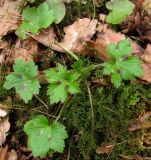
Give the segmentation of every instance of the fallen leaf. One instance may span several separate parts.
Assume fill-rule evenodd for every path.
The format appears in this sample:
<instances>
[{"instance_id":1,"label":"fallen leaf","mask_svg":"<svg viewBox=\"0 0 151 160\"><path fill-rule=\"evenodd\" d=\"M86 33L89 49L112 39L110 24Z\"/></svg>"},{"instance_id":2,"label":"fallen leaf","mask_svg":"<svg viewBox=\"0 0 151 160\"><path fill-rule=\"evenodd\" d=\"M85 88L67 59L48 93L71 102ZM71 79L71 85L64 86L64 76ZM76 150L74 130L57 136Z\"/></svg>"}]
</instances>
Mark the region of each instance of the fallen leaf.
<instances>
[{"instance_id":1,"label":"fallen leaf","mask_svg":"<svg viewBox=\"0 0 151 160\"><path fill-rule=\"evenodd\" d=\"M17 25L19 14L18 10L19 4L19 0L11 1L13 0L3 0L5 1L1 2L0 9L0 36L4 36L5 35L9 32L15 31L17 29Z\"/></svg>"},{"instance_id":2,"label":"fallen leaf","mask_svg":"<svg viewBox=\"0 0 151 160\"><path fill-rule=\"evenodd\" d=\"M116 32L110 29L108 29L103 33L98 33L97 37L96 42L93 42L94 43L93 45L96 50L98 53L101 59L105 61L106 60L109 58L107 53L106 50L107 46L111 43L117 44L120 41L125 39L126 37L125 35L119 32ZM141 54L143 49L136 43L135 42L131 40L131 44L133 49L132 52L132 53L136 54L137 53L138 55ZM92 44L92 41L90 44L88 41L88 45L89 43L92 47L91 43Z\"/></svg>"},{"instance_id":3,"label":"fallen leaf","mask_svg":"<svg viewBox=\"0 0 151 160\"><path fill-rule=\"evenodd\" d=\"M10 125L8 117L6 117L1 120L0 121L0 145L2 145L6 140L6 136L8 135L6 135L10 128Z\"/></svg>"},{"instance_id":4,"label":"fallen leaf","mask_svg":"<svg viewBox=\"0 0 151 160\"><path fill-rule=\"evenodd\" d=\"M101 146L96 149L96 153L99 154L107 154L111 153L113 148L114 148L114 144L110 142L103 142Z\"/></svg>"},{"instance_id":5,"label":"fallen leaf","mask_svg":"<svg viewBox=\"0 0 151 160\"><path fill-rule=\"evenodd\" d=\"M151 133L143 133L142 136L141 143L141 147L147 149L151 149Z\"/></svg>"},{"instance_id":6,"label":"fallen leaf","mask_svg":"<svg viewBox=\"0 0 151 160\"><path fill-rule=\"evenodd\" d=\"M55 45L56 40L55 39L56 35L54 31L54 28L52 27L49 28L44 30L41 31L43 32L41 32L37 35L31 35L33 39L34 39L40 43L48 47L50 47L55 50L60 52L64 52L64 50L56 44Z\"/></svg>"},{"instance_id":7,"label":"fallen leaf","mask_svg":"<svg viewBox=\"0 0 151 160\"><path fill-rule=\"evenodd\" d=\"M148 44L146 49L144 53L141 57L141 58L143 61L143 62L142 66L144 70L144 74L141 78L140 76L140 79L148 82L151 83L151 44Z\"/></svg>"},{"instance_id":8,"label":"fallen leaf","mask_svg":"<svg viewBox=\"0 0 151 160\"><path fill-rule=\"evenodd\" d=\"M8 42L0 40L0 65L2 65L4 63L7 50L9 46Z\"/></svg>"},{"instance_id":9,"label":"fallen leaf","mask_svg":"<svg viewBox=\"0 0 151 160\"><path fill-rule=\"evenodd\" d=\"M7 153L7 157L6 160L17 160L17 154L15 150L13 149Z\"/></svg>"},{"instance_id":10,"label":"fallen leaf","mask_svg":"<svg viewBox=\"0 0 151 160\"><path fill-rule=\"evenodd\" d=\"M151 17L151 0L144 0L144 3L143 1L142 6L143 10L147 12L149 16L150 15Z\"/></svg>"},{"instance_id":11,"label":"fallen leaf","mask_svg":"<svg viewBox=\"0 0 151 160\"><path fill-rule=\"evenodd\" d=\"M22 59L26 61L34 60L33 59L33 54L37 52L38 48L38 45L36 41L30 38L28 39L27 39L23 41L18 40L16 43L16 44L9 54L9 56L7 56L6 61L7 62L11 64L17 59Z\"/></svg>"},{"instance_id":12,"label":"fallen leaf","mask_svg":"<svg viewBox=\"0 0 151 160\"><path fill-rule=\"evenodd\" d=\"M151 128L151 121L149 120L148 120L151 116L151 112L147 112L145 113L141 116L140 116L138 120L137 118L137 122L130 127L129 128L128 130L131 131L139 130L140 129L144 129Z\"/></svg>"},{"instance_id":13,"label":"fallen leaf","mask_svg":"<svg viewBox=\"0 0 151 160\"><path fill-rule=\"evenodd\" d=\"M98 21L96 19L92 20L91 20L87 18L82 18L84 19L79 19L76 21L71 25L64 28L65 35L62 41L61 40L61 45L69 50L71 50L73 52L80 53L84 54L85 48L85 42L91 39L96 32L96 28Z\"/></svg>"},{"instance_id":14,"label":"fallen leaf","mask_svg":"<svg viewBox=\"0 0 151 160\"><path fill-rule=\"evenodd\" d=\"M7 114L8 113L4 110L0 108L0 118L5 117Z\"/></svg>"},{"instance_id":15,"label":"fallen leaf","mask_svg":"<svg viewBox=\"0 0 151 160\"><path fill-rule=\"evenodd\" d=\"M8 149L8 145L4 146L6 147L0 148L0 160L6 160Z\"/></svg>"}]
</instances>

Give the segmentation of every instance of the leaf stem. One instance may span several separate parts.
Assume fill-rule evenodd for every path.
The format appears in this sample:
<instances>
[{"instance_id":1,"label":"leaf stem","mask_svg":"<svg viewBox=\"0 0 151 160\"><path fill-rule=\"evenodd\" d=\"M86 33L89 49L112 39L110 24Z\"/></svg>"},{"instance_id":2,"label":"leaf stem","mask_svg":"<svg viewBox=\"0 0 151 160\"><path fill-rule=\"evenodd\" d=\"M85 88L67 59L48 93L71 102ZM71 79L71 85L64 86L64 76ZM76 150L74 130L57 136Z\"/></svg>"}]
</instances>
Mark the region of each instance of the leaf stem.
<instances>
[{"instance_id":1,"label":"leaf stem","mask_svg":"<svg viewBox=\"0 0 151 160\"><path fill-rule=\"evenodd\" d=\"M34 93L35 98L37 98L48 110L48 107L46 103L36 95Z\"/></svg>"},{"instance_id":2,"label":"leaf stem","mask_svg":"<svg viewBox=\"0 0 151 160\"><path fill-rule=\"evenodd\" d=\"M77 56L72 52L61 44L56 41L55 42L56 44L62 48L70 55L76 60L79 60L78 56Z\"/></svg>"},{"instance_id":3,"label":"leaf stem","mask_svg":"<svg viewBox=\"0 0 151 160\"><path fill-rule=\"evenodd\" d=\"M65 107L68 107L71 104L72 99L69 101L69 100L66 100L65 103L63 105L56 119L55 122L57 122L60 118L63 112L63 111ZM69 103L68 103L69 102Z\"/></svg>"}]
</instances>

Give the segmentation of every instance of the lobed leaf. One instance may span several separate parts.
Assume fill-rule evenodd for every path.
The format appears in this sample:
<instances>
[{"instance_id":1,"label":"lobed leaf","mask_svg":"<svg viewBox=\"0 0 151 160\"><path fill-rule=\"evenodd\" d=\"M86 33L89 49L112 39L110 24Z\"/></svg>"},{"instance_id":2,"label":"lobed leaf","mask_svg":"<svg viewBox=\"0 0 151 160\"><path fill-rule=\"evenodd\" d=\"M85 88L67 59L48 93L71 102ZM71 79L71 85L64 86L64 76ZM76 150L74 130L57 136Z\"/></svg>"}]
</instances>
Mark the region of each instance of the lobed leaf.
<instances>
[{"instance_id":1,"label":"lobed leaf","mask_svg":"<svg viewBox=\"0 0 151 160\"><path fill-rule=\"evenodd\" d=\"M68 136L64 126L61 124L57 122L54 122L49 125L48 120L45 116L41 115L27 122L26 123L24 126L24 130L27 135L28 135L28 147L32 152L33 156L39 156L42 158L46 156L48 152L52 151L56 151L62 153L65 145L64 142L64 138L65 140Z\"/></svg>"},{"instance_id":2,"label":"lobed leaf","mask_svg":"<svg viewBox=\"0 0 151 160\"><path fill-rule=\"evenodd\" d=\"M15 71L7 76L6 75L6 80L3 86L4 88L8 89L15 88L16 91L25 102L26 103L30 100L31 100L34 94L39 94L40 85L39 81L37 77L38 72L37 71L37 66L35 66L34 62L31 61L27 62L23 60L18 59L19 60L16 60L14 65L13 66L13 70Z\"/></svg>"},{"instance_id":3,"label":"lobed leaf","mask_svg":"<svg viewBox=\"0 0 151 160\"><path fill-rule=\"evenodd\" d=\"M134 8L135 7L133 3L128 0L112 0L106 3L106 8L110 10L111 11L107 17L106 20L108 23L115 24L119 24L125 20L126 16L130 15L132 12Z\"/></svg>"},{"instance_id":4,"label":"lobed leaf","mask_svg":"<svg viewBox=\"0 0 151 160\"><path fill-rule=\"evenodd\" d=\"M50 99L50 103L52 104L60 102L64 103L68 96L68 93L73 94L77 94L79 91L79 87L78 82L75 81L79 78L79 76L78 72L74 71L68 71L65 67L60 64L58 64L57 67L46 70L45 73L47 81L50 83L48 87L47 95L49 95Z\"/></svg>"}]
</instances>

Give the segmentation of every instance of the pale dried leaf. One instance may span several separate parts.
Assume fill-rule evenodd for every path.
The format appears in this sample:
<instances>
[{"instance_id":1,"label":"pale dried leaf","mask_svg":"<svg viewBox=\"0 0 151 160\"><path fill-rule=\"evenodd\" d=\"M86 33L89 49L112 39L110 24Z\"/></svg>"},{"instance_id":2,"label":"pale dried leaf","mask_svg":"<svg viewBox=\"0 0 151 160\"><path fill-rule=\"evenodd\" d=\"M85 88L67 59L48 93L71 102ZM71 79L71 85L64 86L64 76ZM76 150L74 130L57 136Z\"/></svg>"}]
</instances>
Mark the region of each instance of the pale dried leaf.
<instances>
[{"instance_id":1,"label":"pale dried leaf","mask_svg":"<svg viewBox=\"0 0 151 160\"><path fill-rule=\"evenodd\" d=\"M151 149L151 133L143 133L142 137L142 141L143 147L150 149Z\"/></svg>"},{"instance_id":2,"label":"pale dried leaf","mask_svg":"<svg viewBox=\"0 0 151 160\"><path fill-rule=\"evenodd\" d=\"M96 153L99 154L107 154L111 153L113 148L114 148L114 144L110 142L103 142L101 146L96 149Z\"/></svg>"},{"instance_id":3,"label":"pale dried leaf","mask_svg":"<svg viewBox=\"0 0 151 160\"><path fill-rule=\"evenodd\" d=\"M0 108L0 118L5 117L7 114L8 113L4 110Z\"/></svg>"},{"instance_id":4,"label":"pale dried leaf","mask_svg":"<svg viewBox=\"0 0 151 160\"><path fill-rule=\"evenodd\" d=\"M8 149L8 145L4 146L6 147L0 148L0 160L6 160Z\"/></svg>"},{"instance_id":5,"label":"pale dried leaf","mask_svg":"<svg viewBox=\"0 0 151 160\"><path fill-rule=\"evenodd\" d=\"M18 40L16 44L12 50L11 51L10 55L8 56L6 60L7 62L12 64L16 59L22 59L26 61L34 60L33 59L33 54L37 52L38 48L37 42L35 40L31 39L27 39L23 41Z\"/></svg>"},{"instance_id":6,"label":"pale dried leaf","mask_svg":"<svg viewBox=\"0 0 151 160\"><path fill-rule=\"evenodd\" d=\"M2 145L6 140L6 135L10 128L10 125L8 117L3 118L0 122L0 145Z\"/></svg>"},{"instance_id":7,"label":"pale dried leaf","mask_svg":"<svg viewBox=\"0 0 151 160\"><path fill-rule=\"evenodd\" d=\"M61 42L62 46L72 51L73 52L83 53L84 55L83 51L85 50L85 41L87 41L91 39L96 32L96 26L98 21L96 19L92 20L91 20L87 18L82 18L84 19L79 19L76 21L71 25L64 28L65 35L63 41Z\"/></svg>"},{"instance_id":8,"label":"pale dried leaf","mask_svg":"<svg viewBox=\"0 0 151 160\"><path fill-rule=\"evenodd\" d=\"M144 70L144 75L141 77L139 78L141 79L150 83L151 83L151 44L148 44L146 49L144 53L141 57L141 59L142 59L144 63L143 62L142 66Z\"/></svg>"},{"instance_id":9,"label":"pale dried leaf","mask_svg":"<svg viewBox=\"0 0 151 160\"><path fill-rule=\"evenodd\" d=\"M1 1L0 10L0 36L4 36L5 35L9 32L15 31L17 28L18 17L19 13L18 10L19 4L19 0L11 1L13 0L6 0L2 2Z\"/></svg>"},{"instance_id":10,"label":"pale dried leaf","mask_svg":"<svg viewBox=\"0 0 151 160\"><path fill-rule=\"evenodd\" d=\"M144 0L144 3L143 1L142 6L143 10L145 10L148 14L149 15L151 16L151 0Z\"/></svg>"},{"instance_id":11,"label":"pale dried leaf","mask_svg":"<svg viewBox=\"0 0 151 160\"><path fill-rule=\"evenodd\" d=\"M148 120L151 116L151 112L147 112L145 113L137 119L137 122L130 127L129 128L128 130L131 131L133 131L141 129L146 129L151 127L151 121L149 120Z\"/></svg>"},{"instance_id":12,"label":"pale dried leaf","mask_svg":"<svg viewBox=\"0 0 151 160\"><path fill-rule=\"evenodd\" d=\"M17 154L15 150L13 148L12 150L8 152L7 157L7 159L5 160L17 160Z\"/></svg>"},{"instance_id":13,"label":"pale dried leaf","mask_svg":"<svg viewBox=\"0 0 151 160\"><path fill-rule=\"evenodd\" d=\"M117 44L120 41L125 39L126 38L125 35L120 33L121 32L116 32L110 29L108 29L104 32L106 33L99 33L97 37L95 44L94 42L94 47L102 59L103 60L107 60L109 58L107 53L106 50L107 46L111 43ZM142 48L133 41L131 41L132 49L133 47L132 53L138 54L142 53Z\"/></svg>"},{"instance_id":14,"label":"pale dried leaf","mask_svg":"<svg viewBox=\"0 0 151 160\"><path fill-rule=\"evenodd\" d=\"M32 35L32 36L35 40L44 45L48 47L50 47L55 50L62 52L64 51L62 48L55 44L56 39L55 41L55 39L56 35L54 31L54 28L52 27L49 28L44 30L37 35L33 35L35 36Z\"/></svg>"},{"instance_id":15,"label":"pale dried leaf","mask_svg":"<svg viewBox=\"0 0 151 160\"><path fill-rule=\"evenodd\" d=\"M8 42L0 40L0 65L2 65L4 63L6 55L6 52L9 45Z\"/></svg>"}]
</instances>

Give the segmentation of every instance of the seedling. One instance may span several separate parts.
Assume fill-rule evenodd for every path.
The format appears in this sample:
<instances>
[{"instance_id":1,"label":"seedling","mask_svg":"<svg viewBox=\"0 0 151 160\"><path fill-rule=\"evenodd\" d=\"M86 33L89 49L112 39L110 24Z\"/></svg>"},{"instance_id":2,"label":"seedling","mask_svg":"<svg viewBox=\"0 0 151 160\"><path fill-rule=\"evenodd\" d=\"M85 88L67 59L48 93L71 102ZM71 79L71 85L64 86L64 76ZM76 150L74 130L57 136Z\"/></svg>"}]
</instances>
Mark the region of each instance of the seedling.
<instances>
[{"instance_id":1,"label":"seedling","mask_svg":"<svg viewBox=\"0 0 151 160\"><path fill-rule=\"evenodd\" d=\"M6 76L6 80L3 87L7 89L15 88L16 91L20 96L26 103L30 100L31 100L34 94L39 94L40 84L37 76L38 74L37 70L37 66L31 61L27 62L23 60L18 59L17 61L16 59L14 66L13 64L13 68L14 72L9 74L10 75Z\"/></svg>"},{"instance_id":2,"label":"seedling","mask_svg":"<svg viewBox=\"0 0 151 160\"><path fill-rule=\"evenodd\" d=\"M66 67L62 66L63 65L58 64L56 68L52 68L45 71L46 79L48 80L49 84L47 94L48 94L50 98L50 102L51 104L58 103L59 101L63 103L64 102L67 100L68 94L76 94L80 91L78 82L76 82L80 75L75 71L74 70L70 71L67 70Z\"/></svg>"},{"instance_id":3,"label":"seedling","mask_svg":"<svg viewBox=\"0 0 151 160\"><path fill-rule=\"evenodd\" d=\"M143 75L143 70L141 66L141 60L137 57L131 54L132 50L132 48L129 40L127 39L120 41L117 45L112 43L108 46L107 51L110 57L110 60L104 63L104 67L103 72L105 75L111 75L111 81L117 88L121 85L122 79L125 80L131 80L135 78Z\"/></svg>"}]
</instances>

